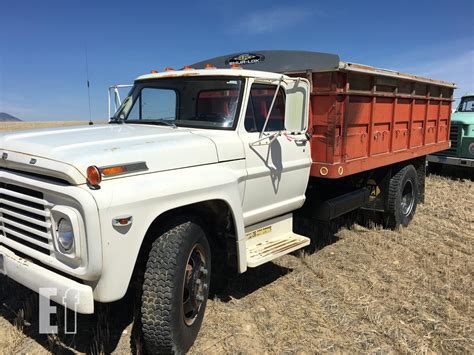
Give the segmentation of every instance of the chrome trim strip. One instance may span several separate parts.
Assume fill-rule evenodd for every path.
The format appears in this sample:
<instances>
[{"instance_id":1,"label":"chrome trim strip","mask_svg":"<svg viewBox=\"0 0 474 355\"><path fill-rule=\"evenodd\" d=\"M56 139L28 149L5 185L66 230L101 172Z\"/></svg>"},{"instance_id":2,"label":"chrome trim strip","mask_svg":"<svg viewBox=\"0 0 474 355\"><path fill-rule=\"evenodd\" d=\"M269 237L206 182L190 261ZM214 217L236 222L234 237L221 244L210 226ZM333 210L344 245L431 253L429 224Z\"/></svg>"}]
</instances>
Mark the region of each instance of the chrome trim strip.
<instances>
[{"instance_id":1,"label":"chrome trim strip","mask_svg":"<svg viewBox=\"0 0 474 355\"><path fill-rule=\"evenodd\" d=\"M149 170L147 166L145 161L141 161L139 162L135 162L123 164L116 164L98 167L101 172L101 173L104 178L113 177L127 174ZM124 172L113 174L103 175L102 173L103 169L115 167L119 167L117 166L123 166L125 170Z\"/></svg>"}]
</instances>

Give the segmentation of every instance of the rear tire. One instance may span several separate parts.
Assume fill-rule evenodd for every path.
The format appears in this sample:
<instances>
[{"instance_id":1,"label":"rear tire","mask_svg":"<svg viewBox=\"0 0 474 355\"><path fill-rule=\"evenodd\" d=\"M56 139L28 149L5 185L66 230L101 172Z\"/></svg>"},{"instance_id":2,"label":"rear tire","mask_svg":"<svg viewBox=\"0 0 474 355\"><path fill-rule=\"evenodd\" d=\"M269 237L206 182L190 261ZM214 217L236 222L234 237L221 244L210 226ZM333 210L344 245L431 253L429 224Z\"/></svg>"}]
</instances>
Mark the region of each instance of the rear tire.
<instances>
[{"instance_id":1,"label":"rear tire","mask_svg":"<svg viewBox=\"0 0 474 355\"><path fill-rule=\"evenodd\" d=\"M152 244L145 270L144 279L141 311L142 333L146 350L151 354L164 353L185 353L193 345L202 323L208 296L211 269L211 251L204 231L196 222L186 221L177 225L157 238Z\"/></svg>"},{"instance_id":2,"label":"rear tire","mask_svg":"<svg viewBox=\"0 0 474 355\"><path fill-rule=\"evenodd\" d=\"M418 179L416 170L413 165L407 165L399 171L390 179L387 206L386 211L384 215L385 227L394 229L400 226L406 227L411 221L416 211L419 195Z\"/></svg>"}]
</instances>

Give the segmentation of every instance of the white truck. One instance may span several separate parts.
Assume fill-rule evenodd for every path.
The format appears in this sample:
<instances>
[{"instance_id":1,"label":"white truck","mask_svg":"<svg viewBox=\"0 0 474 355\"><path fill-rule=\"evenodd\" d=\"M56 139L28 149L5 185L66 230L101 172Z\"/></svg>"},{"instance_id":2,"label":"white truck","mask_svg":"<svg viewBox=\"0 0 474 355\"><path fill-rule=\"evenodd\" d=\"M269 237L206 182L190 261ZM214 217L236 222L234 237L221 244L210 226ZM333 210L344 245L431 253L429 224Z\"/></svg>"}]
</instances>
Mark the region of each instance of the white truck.
<instances>
[{"instance_id":1,"label":"white truck","mask_svg":"<svg viewBox=\"0 0 474 355\"><path fill-rule=\"evenodd\" d=\"M191 67L140 76L109 124L17 132L0 135L0 272L37 292L43 287L57 288L54 301L85 314L94 313L94 302L112 302L122 298L133 280L140 280L142 333L145 346L151 352L186 352L193 343L201 325L211 282L211 269L219 269L221 278L232 267L240 273L308 245L311 239L293 231L293 213L300 213L307 198L310 206L324 206L313 216L301 213L308 220L329 219L359 208L385 213L392 227L409 223L423 194L425 150L382 163L346 175L342 166L328 164L311 171L315 161L310 144L317 123L310 123L310 101L314 76L309 74L332 70L347 73L350 68L337 57L320 53L265 51L258 54L244 54L197 64ZM257 65L271 64L273 58L279 69L263 71ZM367 75L393 76L392 72L368 71ZM255 66L260 70L247 70L241 66ZM288 77L280 72L302 73ZM406 76L396 80L420 80ZM337 178L328 180L334 170Z\"/></svg>"}]
</instances>

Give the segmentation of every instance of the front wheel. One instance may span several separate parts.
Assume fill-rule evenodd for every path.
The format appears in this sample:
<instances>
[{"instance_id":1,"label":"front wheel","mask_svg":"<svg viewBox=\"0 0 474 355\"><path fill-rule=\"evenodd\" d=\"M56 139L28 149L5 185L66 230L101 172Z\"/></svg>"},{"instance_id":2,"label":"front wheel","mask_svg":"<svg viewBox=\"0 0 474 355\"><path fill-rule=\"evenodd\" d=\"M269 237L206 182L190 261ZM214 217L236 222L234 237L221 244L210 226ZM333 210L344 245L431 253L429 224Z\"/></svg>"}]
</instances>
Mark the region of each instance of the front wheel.
<instances>
[{"instance_id":1,"label":"front wheel","mask_svg":"<svg viewBox=\"0 0 474 355\"><path fill-rule=\"evenodd\" d=\"M145 347L149 353L185 353L194 343L202 323L209 291L211 256L210 247L203 229L195 222L187 221L177 225L157 238L152 245L146 266L144 277L141 312L142 316L142 330Z\"/></svg>"}]
</instances>

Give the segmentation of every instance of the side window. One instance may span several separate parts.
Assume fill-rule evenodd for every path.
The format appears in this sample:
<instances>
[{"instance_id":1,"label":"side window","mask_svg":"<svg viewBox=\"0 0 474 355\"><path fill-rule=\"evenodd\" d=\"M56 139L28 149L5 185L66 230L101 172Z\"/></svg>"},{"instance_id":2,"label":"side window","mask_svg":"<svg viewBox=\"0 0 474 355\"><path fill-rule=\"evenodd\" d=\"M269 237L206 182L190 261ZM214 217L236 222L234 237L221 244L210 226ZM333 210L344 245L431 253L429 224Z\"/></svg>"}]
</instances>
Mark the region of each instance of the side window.
<instances>
[{"instance_id":1,"label":"side window","mask_svg":"<svg viewBox=\"0 0 474 355\"><path fill-rule=\"evenodd\" d=\"M131 120L176 120L176 114L177 96L174 90L158 88L143 88L135 102L127 118Z\"/></svg>"},{"instance_id":2,"label":"side window","mask_svg":"<svg viewBox=\"0 0 474 355\"><path fill-rule=\"evenodd\" d=\"M270 109L271 103L275 94L276 85L254 84L251 89L245 119L245 129L249 132L260 132L262 129L267 115ZM285 97L283 89L280 88L275 101L266 129L266 131L277 131L284 130L285 108Z\"/></svg>"}]
</instances>

